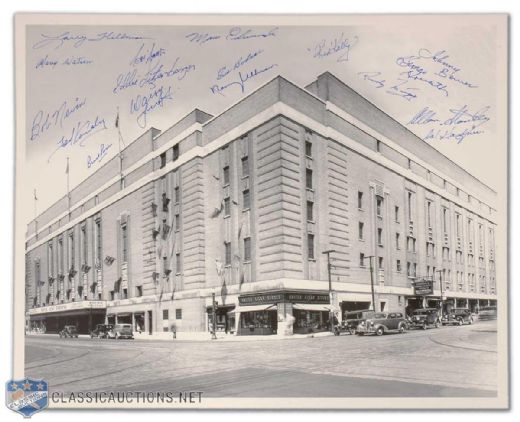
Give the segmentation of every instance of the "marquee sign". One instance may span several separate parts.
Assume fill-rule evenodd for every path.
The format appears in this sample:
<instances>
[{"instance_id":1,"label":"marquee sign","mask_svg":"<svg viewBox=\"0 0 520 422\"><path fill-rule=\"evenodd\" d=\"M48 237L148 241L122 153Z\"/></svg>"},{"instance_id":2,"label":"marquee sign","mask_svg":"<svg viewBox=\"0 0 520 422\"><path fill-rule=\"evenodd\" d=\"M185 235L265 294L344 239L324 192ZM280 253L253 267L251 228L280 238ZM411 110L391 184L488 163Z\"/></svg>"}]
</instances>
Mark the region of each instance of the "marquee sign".
<instances>
[{"instance_id":1,"label":"marquee sign","mask_svg":"<svg viewBox=\"0 0 520 422\"><path fill-rule=\"evenodd\" d=\"M74 310L91 309L106 309L106 301L80 301L78 302L73 302L61 304L45 306L43 307L29 309L28 313L31 315L59 312Z\"/></svg>"},{"instance_id":2,"label":"marquee sign","mask_svg":"<svg viewBox=\"0 0 520 422\"><path fill-rule=\"evenodd\" d=\"M243 306L265 304L270 304L283 302L292 303L317 304L329 304L330 302L329 294L327 293L299 292L301 291L278 291L274 292L268 292L239 296L239 305Z\"/></svg>"},{"instance_id":3,"label":"marquee sign","mask_svg":"<svg viewBox=\"0 0 520 422\"><path fill-rule=\"evenodd\" d=\"M433 294L433 280L431 279L423 279L415 281L414 286L414 292L416 296L422 296L429 295Z\"/></svg>"}]
</instances>

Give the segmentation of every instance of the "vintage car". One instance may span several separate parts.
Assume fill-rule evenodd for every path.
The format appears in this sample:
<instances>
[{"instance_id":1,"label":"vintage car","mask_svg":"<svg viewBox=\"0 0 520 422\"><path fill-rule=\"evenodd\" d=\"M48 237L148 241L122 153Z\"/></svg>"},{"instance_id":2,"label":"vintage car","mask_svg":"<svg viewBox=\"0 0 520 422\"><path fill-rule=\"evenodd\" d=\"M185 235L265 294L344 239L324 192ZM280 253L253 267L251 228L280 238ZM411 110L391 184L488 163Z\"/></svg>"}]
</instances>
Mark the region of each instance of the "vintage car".
<instances>
[{"instance_id":1,"label":"vintage car","mask_svg":"<svg viewBox=\"0 0 520 422\"><path fill-rule=\"evenodd\" d=\"M133 332L132 325L130 324L115 324L113 330L115 338L116 339L133 339Z\"/></svg>"},{"instance_id":2,"label":"vintage car","mask_svg":"<svg viewBox=\"0 0 520 422\"><path fill-rule=\"evenodd\" d=\"M473 316L470 310L466 308L452 308L449 312L445 313L442 319L442 325L462 325L466 323L471 325L473 322Z\"/></svg>"},{"instance_id":3,"label":"vintage car","mask_svg":"<svg viewBox=\"0 0 520 422\"><path fill-rule=\"evenodd\" d=\"M93 338L114 338L115 335L113 330L114 326L111 324L97 324L95 329L91 331L90 335L92 339Z\"/></svg>"},{"instance_id":4,"label":"vintage car","mask_svg":"<svg viewBox=\"0 0 520 422\"><path fill-rule=\"evenodd\" d=\"M407 323L402 313L398 312L381 312L379 313L375 313L367 319L360 322L356 329L356 334L360 335L371 334L375 334L379 336L389 332L397 332L404 333L407 329Z\"/></svg>"},{"instance_id":5,"label":"vintage car","mask_svg":"<svg viewBox=\"0 0 520 422\"><path fill-rule=\"evenodd\" d=\"M372 310L359 310L355 311L348 311L344 313L344 317L341 323L334 327L334 335L340 335L341 332L347 332L350 334L355 334L357 326L363 321L373 316L375 312Z\"/></svg>"},{"instance_id":6,"label":"vintage car","mask_svg":"<svg viewBox=\"0 0 520 422\"><path fill-rule=\"evenodd\" d=\"M492 320L497 319L497 307L495 306L488 306L480 308L478 316L479 320Z\"/></svg>"},{"instance_id":7,"label":"vintage car","mask_svg":"<svg viewBox=\"0 0 520 422\"><path fill-rule=\"evenodd\" d=\"M77 327L72 325L67 325L58 333L60 338L78 338L78 334Z\"/></svg>"},{"instance_id":8,"label":"vintage car","mask_svg":"<svg viewBox=\"0 0 520 422\"><path fill-rule=\"evenodd\" d=\"M410 317L410 328L418 328L425 329L434 327L437 328L441 325L441 321L440 312L437 308L425 308L421 309L417 309L413 311Z\"/></svg>"}]
</instances>

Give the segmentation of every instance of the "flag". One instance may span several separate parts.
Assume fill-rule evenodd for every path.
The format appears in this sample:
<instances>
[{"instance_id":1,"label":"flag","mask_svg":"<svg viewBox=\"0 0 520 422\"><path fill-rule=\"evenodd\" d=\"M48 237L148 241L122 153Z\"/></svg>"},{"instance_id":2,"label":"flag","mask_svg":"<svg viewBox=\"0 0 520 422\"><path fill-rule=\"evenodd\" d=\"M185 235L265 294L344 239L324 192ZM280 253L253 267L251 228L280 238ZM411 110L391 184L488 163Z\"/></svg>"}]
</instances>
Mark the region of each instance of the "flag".
<instances>
[{"instance_id":1,"label":"flag","mask_svg":"<svg viewBox=\"0 0 520 422\"><path fill-rule=\"evenodd\" d=\"M217 259L215 259L217 274L219 277L223 275L224 271L224 267L221 261Z\"/></svg>"},{"instance_id":2,"label":"flag","mask_svg":"<svg viewBox=\"0 0 520 422\"><path fill-rule=\"evenodd\" d=\"M224 201L221 201L220 206L219 208L215 208L210 217L212 218L216 218L219 214L220 215L223 209L224 205Z\"/></svg>"}]
</instances>

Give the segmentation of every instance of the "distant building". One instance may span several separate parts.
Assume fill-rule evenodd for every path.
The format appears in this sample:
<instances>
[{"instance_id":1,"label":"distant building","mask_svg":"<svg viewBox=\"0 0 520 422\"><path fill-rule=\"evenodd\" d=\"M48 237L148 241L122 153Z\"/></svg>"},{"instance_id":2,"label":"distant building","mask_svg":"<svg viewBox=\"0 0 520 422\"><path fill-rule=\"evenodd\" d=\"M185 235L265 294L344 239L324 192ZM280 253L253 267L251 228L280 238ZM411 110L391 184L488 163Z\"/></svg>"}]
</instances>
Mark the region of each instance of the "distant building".
<instances>
[{"instance_id":1,"label":"distant building","mask_svg":"<svg viewBox=\"0 0 520 422\"><path fill-rule=\"evenodd\" d=\"M439 306L441 277L446 304L473 308L496 303L495 248L495 192L327 72L303 90L279 76L215 117L196 109L164 132L151 128L122 151L122 159L114 157L28 225L26 244L26 307L31 326L54 332L66 324L76 324L83 333L99 322L131 322L136 329L151 334L175 329L179 332L207 332L211 328L213 292L217 303L217 329L247 334L295 333L327 329L330 305L345 311L371 307L371 265L377 310L402 311L423 306ZM416 295L414 281L434 280L432 294ZM332 299L329 295L326 249L331 251Z\"/></svg>"}]
</instances>

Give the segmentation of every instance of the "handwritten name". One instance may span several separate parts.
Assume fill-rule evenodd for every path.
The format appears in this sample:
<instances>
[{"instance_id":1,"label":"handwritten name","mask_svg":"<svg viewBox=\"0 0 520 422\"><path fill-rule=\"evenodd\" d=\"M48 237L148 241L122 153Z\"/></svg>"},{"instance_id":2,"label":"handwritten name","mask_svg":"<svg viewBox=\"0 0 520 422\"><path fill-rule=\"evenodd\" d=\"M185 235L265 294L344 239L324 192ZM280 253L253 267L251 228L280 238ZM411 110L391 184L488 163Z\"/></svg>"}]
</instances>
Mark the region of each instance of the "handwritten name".
<instances>
[{"instance_id":1,"label":"handwritten name","mask_svg":"<svg viewBox=\"0 0 520 422\"><path fill-rule=\"evenodd\" d=\"M145 95L138 95L130 101L130 114L137 114L136 121L141 128L145 128L147 124L147 118L148 114L158 108L162 108L167 100L173 100L173 95L171 86L167 87L161 86L161 87Z\"/></svg>"},{"instance_id":2,"label":"handwritten name","mask_svg":"<svg viewBox=\"0 0 520 422\"><path fill-rule=\"evenodd\" d=\"M273 64L262 68L256 68L248 72L238 71L238 80L227 83L222 85L216 84L210 87L210 91L214 94L219 94L224 96L223 91L233 86L239 86L243 94L245 91L246 82L257 77L257 76L266 72L279 65Z\"/></svg>"},{"instance_id":3,"label":"handwritten name","mask_svg":"<svg viewBox=\"0 0 520 422\"><path fill-rule=\"evenodd\" d=\"M182 80L191 72L193 72L196 68L194 64L179 65L180 58L178 56L170 67L166 67L160 63L156 64L143 75L142 76L136 68L132 70L117 76L115 86L112 91L115 94L132 87L143 87L147 86L151 89L155 89L158 81L167 78L177 77L177 80Z\"/></svg>"},{"instance_id":4,"label":"handwritten name","mask_svg":"<svg viewBox=\"0 0 520 422\"><path fill-rule=\"evenodd\" d=\"M409 120L408 125L431 126L437 126L434 128L430 128L423 140L431 140L435 139L440 140L456 140L459 145L462 142L468 137L484 133L482 126L490 120L487 113L490 109L489 105L474 112L470 111L469 106L465 104L461 107L451 108L442 116L434 110L429 107L424 107Z\"/></svg>"},{"instance_id":5,"label":"handwritten name","mask_svg":"<svg viewBox=\"0 0 520 422\"><path fill-rule=\"evenodd\" d=\"M54 46L55 49L59 49L65 44L71 44L75 48L81 47L85 43L105 41L141 40L150 38L137 35L111 31L98 33L93 36L89 36L82 34L74 34L68 31L55 35L41 34L41 39L32 46L33 49L39 49L50 46Z\"/></svg>"},{"instance_id":6,"label":"handwritten name","mask_svg":"<svg viewBox=\"0 0 520 422\"><path fill-rule=\"evenodd\" d=\"M241 56L230 66L224 66L218 69L217 74L217 80L224 78L232 72L240 68L251 61L256 58L265 51L261 49L248 53L246 57Z\"/></svg>"},{"instance_id":7,"label":"handwritten name","mask_svg":"<svg viewBox=\"0 0 520 422\"><path fill-rule=\"evenodd\" d=\"M279 28L275 27L267 31L255 31L249 28L245 29L241 27L232 27L225 35L219 34L214 34L206 32L193 32L186 35L185 37L188 41L199 45L218 40L237 41L258 38L268 38L275 37Z\"/></svg>"},{"instance_id":8,"label":"handwritten name","mask_svg":"<svg viewBox=\"0 0 520 422\"><path fill-rule=\"evenodd\" d=\"M356 35L351 39L345 37L343 31L340 36L332 39L323 39L310 48L306 48L308 52L310 52L313 58L322 59L335 55L337 62L344 62L349 61L349 55L351 50L358 42L358 38Z\"/></svg>"},{"instance_id":9,"label":"handwritten name","mask_svg":"<svg viewBox=\"0 0 520 422\"><path fill-rule=\"evenodd\" d=\"M90 154L87 157L87 168L91 168L94 164L101 162L106 155L107 155L108 151L112 145L113 144L104 145L106 144L101 144L99 150L93 158Z\"/></svg>"},{"instance_id":10,"label":"handwritten name","mask_svg":"<svg viewBox=\"0 0 520 422\"><path fill-rule=\"evenodd\" d=\"M68 66L87 65L92 64L93 60L87 57L81 56L76 57L74 56L70 57L60 60L49 58L49 55L46 56L38 60L35 66L36 69L50 68L54 68L57 66Z\"/></svg>"},{"instance_id":11,"label":"handwritten name","mask_svg":"<svg viewBox=\"0 0 520 422\"><path fill-rule=\"evenodd\" d=\"M382 72L358 72L358 76L359 76L364 80L368 82L377 88L382 88L387 87L386 92L387 94L397 96L403 98L408 101L411 101L416 99L418 95L417 93L418 89L412 86L408 85L408 80L404 78L399 78L394 82L387 83L386 79L382 78Z\"/></svg>"},{"instance_id":12,"label":"handwritten name","mask_svg":"<svg viewBox=\"0 0 520 422\"><path fill-rule=\"evenodd\" d=\"M49 112L41 110L37 112L32 121L30 140L33 141L38 138L53 127L63 127L64 122L84 106L86 102L86 98L79 98L77 96L71 105L66 99L58 108Z\"/></svg>"},{"instance_id":13,"label":"handwritten name","mask_svg":"<svg viewBox=\"0 0 520 422\"><path fill-rule=\"evenodd\" d=\"M130 66L135 66L141 64L150 64L161 57L166 54L166 50L162 48L156 49L155 43L152 44L151 48L145 48L144 42L139 48L137 52L130 62Z\"/></svg>"},{"instance_id":14,"label":"handwritten name","mask_svg":"<svg viewBox=\"0 0 520 422\"><path fill-rule=\"evenodd\" d=\"M84 147L86 140L96 133L107 129L105 119L98 116L96 116L93 120L79 121L75 124L67 135L62 135L60 139L57 142L57 149L49 156L48 161L49 162L56 152L61 150L78 144L80 147Z\"/></svg>"}]
</instances>

